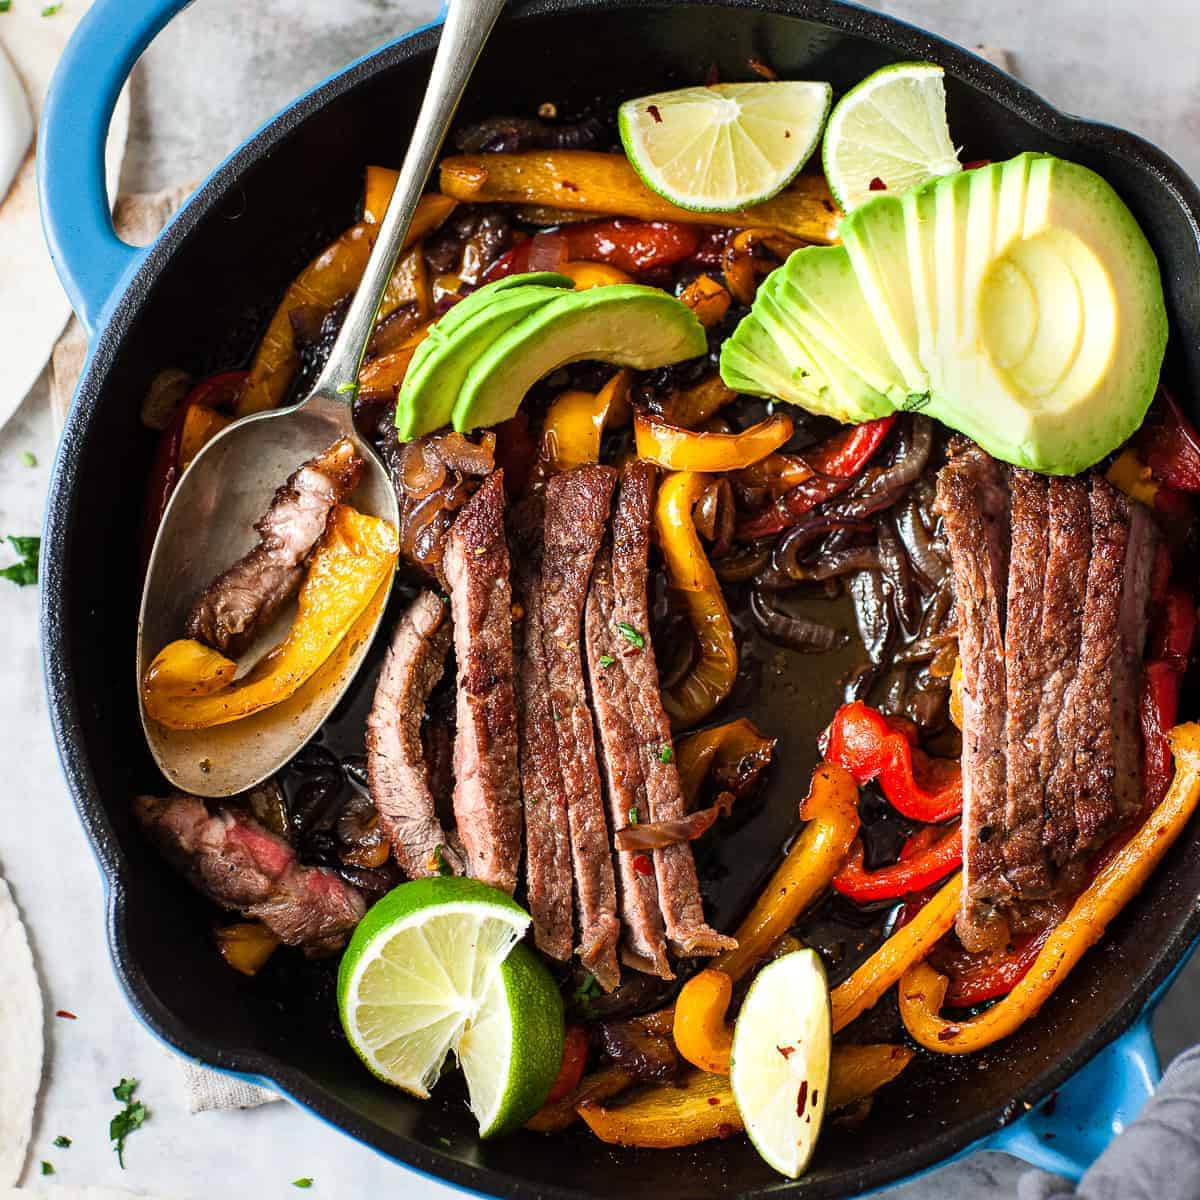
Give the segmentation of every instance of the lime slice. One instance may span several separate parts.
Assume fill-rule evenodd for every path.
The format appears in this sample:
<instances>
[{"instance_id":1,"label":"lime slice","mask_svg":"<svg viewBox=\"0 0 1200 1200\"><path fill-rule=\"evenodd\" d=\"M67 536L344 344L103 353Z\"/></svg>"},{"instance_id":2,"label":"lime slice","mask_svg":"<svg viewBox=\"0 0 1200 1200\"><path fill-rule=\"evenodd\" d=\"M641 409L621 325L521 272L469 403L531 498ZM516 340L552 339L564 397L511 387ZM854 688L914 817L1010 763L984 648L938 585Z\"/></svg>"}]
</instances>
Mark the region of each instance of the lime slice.
<instances>
[{"instance_id":1,"label":"lime slice","mask_svg":"<svg viewBox=\"0 0 1200 1200\"><path fill-rule=\"evenodd\" d=\"M774 81L694 87L656 94L625 102L619 109L619 133L628 158L647 187L680 207L695 211L728 211L747 207L773 197L789 183L814 153L831 101L831 86L825 82Z\"/></svg>"},{"instance_id":2,"label":"lime slice","mask_svg":"<svg viewBox=\"0 0 1200 1200\"><path fill-rule=\"evenodd\" d=\"M481 1137L490 1137L516 1130L542 1106L561 1066L564 1035L562 998L547 968L527 947L517 944L502 963L474 1018L465 1026L457 1042L456 1054L468 1082L471 1109L477 1118Z\"/></svg>"},{"instance_id":3,"label":"lime slice","mask_svg":"<svg viewBox=\"0 0 1200 1200\"><path fill-rule=\"evenodd\" d=\"M827 183L844 213L850 211L882 190L898 196L928 179L961 170L947 122L943 68L932 64L915 62L890 65L873 73L848 92L835 106L826 127L822 154Z\"/></svg>"},{"instance_id":4,"label":"lime slice","mask_svg":"<svg viewBox=\"0 0 1200 1200\"><path fill-rule=\"evenodd\" d=\"M346 1036L366 1066L379 1078L424 1099L438 1078L449 1052L457 1047L465 1028L489 1005L501 966L529 925L530 917L504 893L472 879L437 877L409 882L392 890L371 908L357 928L340 963L338 982L339 1013Z\"/></svg>"},{"instance_id":5,"label":"lime slice","mask_svg":"<svg viewBox=\"0 0 1200 1200\"><path fill-rule=\"evenodd\" d=\"M806 1169L815 1146L827 1100L832 1036L830 1000L824 968L816 951L805 949L785 955L763 969L754 980L736 1021L731 1055L730 1086L749 1137L764 1160L783 1175L795 1179Z\"/></svg>"}]
</instances>

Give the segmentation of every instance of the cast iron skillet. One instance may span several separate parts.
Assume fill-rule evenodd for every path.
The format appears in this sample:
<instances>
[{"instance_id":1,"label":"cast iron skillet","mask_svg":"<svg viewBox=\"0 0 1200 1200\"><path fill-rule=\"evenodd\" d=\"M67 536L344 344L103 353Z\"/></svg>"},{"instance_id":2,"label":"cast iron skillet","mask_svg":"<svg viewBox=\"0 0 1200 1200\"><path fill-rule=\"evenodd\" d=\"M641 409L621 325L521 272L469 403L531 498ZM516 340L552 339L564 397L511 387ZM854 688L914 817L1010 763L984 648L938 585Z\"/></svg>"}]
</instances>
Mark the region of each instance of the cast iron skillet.
<instances>
[{"instance_id":1,"label":"cast iron skillet","mask_svg":"<svg viewBox=\"0 0 1200 1200\"><path fill-rule=\"evenodd\" d=\"M869 1122L853 1135L830 1126L809 1176L789 1186L766 1169L744 1138L673 1152L615 1152L582 1131L551 1139L528 1134L481 1146L459 1096L420 1104L373 1081L335 1031L327 974L284 955L255 981L231 972L211 949L211 910L150 852L129 820L130 796L162 787L139 733L132 666L138 586L136 531L153 438L138 422L139 400L156 371L172 364L200 374L244 360L287 283L318 246L353 219L365 163L398 163L437 34L425 29L358 62L290 107L225 162L148 253L115 244L102 198L98 149L118 86L139 52L185 0L97 0L66 57L46 112L41 170L47 233L76 308L93 336L92 353L56 459L43 545L42 620L47 685L55 734L72 793L108 884L109 938L116 969L134 1011L162 1039L196 1060L265 1079L320 1116L397 1160L472 1189L512 1197L844 1196L916 1173L983 1139L1039 1103L1137 1019L1200 929L1200 862L1190 833L1041 1014L996 1050L965 1060L921 1058L880 1100ZM840 91L887 61L922 58L945 65L954 133L968 160L1034 149L1062 154L1099 170L1128 200L1160 255L1173 323L1171 368L1183 397L1200 397L1200 194L1167 157L1130 134L1064 117L1003 73L958 48L876 13L823 0L695 2L522 0L498 27L469 92L464 116L530 110L550 98L564 111L704 79L714 63L724 79L746 78L750 55L771 63L783 77L829 79ZM742 688L744 705L763 727L782 737L780 756L760 812L719 839L719 859L706 870L710 909L719 925L736 921L795 825L795 808L815 759L814 738L837 702L842 661L792 656L783 675L767 660ZM343 722L361 733L362 690ZM864 1037L895 1021L885 1002Z\"/></svg>"}]
</instances>

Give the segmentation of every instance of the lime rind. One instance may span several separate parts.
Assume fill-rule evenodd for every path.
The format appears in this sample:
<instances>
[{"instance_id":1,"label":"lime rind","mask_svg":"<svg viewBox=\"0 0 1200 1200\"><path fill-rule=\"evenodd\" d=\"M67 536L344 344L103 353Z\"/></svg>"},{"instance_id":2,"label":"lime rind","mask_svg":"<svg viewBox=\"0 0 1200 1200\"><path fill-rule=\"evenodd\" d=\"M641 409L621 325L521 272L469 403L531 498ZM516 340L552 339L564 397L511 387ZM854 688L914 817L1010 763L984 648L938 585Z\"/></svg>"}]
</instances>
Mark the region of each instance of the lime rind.
<instances>
[{"instance_id":1,"label":"lime rind","mask_svg":"<svg viewBox=\"0 0 1200 1200\"><path fill-rule=\"evenodd\" d=\"M821 158L830 190L845 214L872 198L871 182L877 178L896 196L932 178L961 170L947 122L943 68L932 63L908 62L889 65L871 74L844 95L833 108L826 125Z\"/></svg>"},{"instance_id":2,"label":"lime rind","mask_svg":"<svg viewBox=\"0 0 1200 1200\"><path fill-rule=\"evenodd\" d=\"M618 113L618 128L628 159L646 186L678 207L697 212L737 211L771 199L791 182L815 152L833 100L829 83L808 81L773 81L688 88L639 98L622 103Z\"/></svg>"}]
</instances>

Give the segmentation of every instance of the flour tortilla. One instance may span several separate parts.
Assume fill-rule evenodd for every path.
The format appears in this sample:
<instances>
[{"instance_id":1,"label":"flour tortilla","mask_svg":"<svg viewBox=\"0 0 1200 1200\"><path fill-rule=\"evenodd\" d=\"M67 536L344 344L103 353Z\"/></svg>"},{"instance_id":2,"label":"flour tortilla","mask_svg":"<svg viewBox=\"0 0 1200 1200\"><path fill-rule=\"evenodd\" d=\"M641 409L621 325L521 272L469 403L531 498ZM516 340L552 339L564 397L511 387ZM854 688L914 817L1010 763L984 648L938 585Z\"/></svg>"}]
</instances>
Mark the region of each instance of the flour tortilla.
<instances>
[{"instance_id":1,"label":"flour tortilla","mask_svg":"<svg viewBox=\"0 0 1200 1200\"><path fill-rule=\"evenodd\" d=\"M71 311L53 266L42 233L36 193L34 152L31 148L7 195L0 199L0 426L8 420L40 375ZM70 0L52 16L42 17L43 4L34 0L22 0L0 16L0 41L23 84L36 123L40 118L46 92L58 58L91 0ZM107 183L110 202L115 199L128 131L129 105L127 88L118 102L110 128L106 153Z\"/></svg>"},{"instance_id":2,"label":"flour tortilla","mask_svg":"<svg viewBox=\"0 0 1200 1200\"><path fill-rule=\"evenodd\" d=\"M42 1071L44 1042L42 1000L29 944L8 884L0 878L0 1189L14 1186L20 1177L30 1137L32 1122Z\"/></svg>"}]
</instances>

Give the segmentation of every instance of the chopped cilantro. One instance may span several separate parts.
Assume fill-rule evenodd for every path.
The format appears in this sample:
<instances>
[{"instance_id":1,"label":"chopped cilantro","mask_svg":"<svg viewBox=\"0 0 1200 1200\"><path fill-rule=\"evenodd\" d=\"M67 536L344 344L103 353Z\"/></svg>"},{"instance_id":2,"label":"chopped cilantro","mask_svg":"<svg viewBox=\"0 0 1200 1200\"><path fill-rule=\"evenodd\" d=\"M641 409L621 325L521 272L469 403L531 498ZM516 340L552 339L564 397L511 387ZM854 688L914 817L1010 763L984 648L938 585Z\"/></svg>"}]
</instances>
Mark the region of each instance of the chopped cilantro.
<instances>
[{"instance_id":1,"label":"chopped cilantro","mask_svg":"<svg viewBox=\"0 0 1200 1200\"><path fill-rule=\"evenodd\" d=\"M292 1186L302 1189L310 1189L313 1185L313 1179L310 1177L301 1177L292 1181Z\"/></svg>"},{"instance_id":2,"label":"chopped cilantro","mask_svg":"<svg viewBox=\"0 0 1200 1200\"><path fill-rule=\"evenodd\" d=\"M338 386L337 391L339 395L352 394L357 393L359 386L357 382L353 381L349 381L343 383Z\"/></svg>"},{"instance_id":3,"label":"chopped cilantro","mask_svg":"<svg viewBox=\"0 0 1200 1200\"><path fill-rule=\"evenodd\" d=\"M590 998L599 991L599 986L594 976L588 972L581 984L577 987L574 993L574 999L580 1010L587 1016L593 1016L593 1011Z\"/></svg>"},{"instance_id":4,"label":"chopped cilantro","mask_svg":"<svg viewBox=\"0 0 1200 1200\"><path fill-rule=\"evenodd\" d=\"M37 458L31 451L24 451L21 455L21 461L23 465L29 468L35 468L38 464Z\"/></svg>"},{"instance_id":5,"label":"chopped cilantro","mask_svg":"<svg viewBox=\"0 0 1200 1200\"><path fill-rule=\"evenodd\" d=\"M606 654L599 656L598 662L601 667L606 668L614 664L616 659L613 656Z\"/></svg>"},{"instance_id":6,"label":"chopped cilantro","mask_svg":"<svg viewBox=\"0 0 1200 1200\"><path fill-rule=\"evenodd\" d=\"M645 639L644 635L632 626L624 622L618 622L618 628L623 637L634 646L639 649L644 648L645 644Z\"/></svg>"},{"instance_id":7,"label":"chopped cilantro","mask_svg":"<svg viewBox=\"0 0 1200 1200\"><path fill-rule=\"evenodd\" d=\"M631 826L636 826L639 822L639 814L637 806L632 806L628 812L628 824Z\"/></svg>"},{"instance_id":8,"label":"chopped cilantro","mask_svg":"<svg viewBox=\"0 0 1200 1200\"><path fill-rule=\"evenodd\" d=\"M450 1148L452 1144L451 1140L448 1137L440 1136L437 1139L440 1145L446 1148Z\"/></svg>"},{"instance_id":9,"label":"chopped cilantro","mask_svg":"<svg viewBox=\"0 0 1200 1200\"><path fill-rule=\"evenodd\" d=\"M35 536L20 536L8 535L7 539L22 561L0 570L0 577L7 579L21 586L33 585L37 583L40 551L40 538Z\"/></svg>"},{"instance_id":10,"label":"chopped cilantro","mask_svg":"<svg viewBox=\"0 0 1200 1200\"><path fill-rule=\"evenodd\" d=\"M443 852L443 844L438 844L435 848L433 854L433 859L436 872L440 876L449 876L453 875L453 870L445 860Z\"/></svg>"},{"instance_id":11,"label":"chopped cilantro","mask_svg":"<svg viewBox=\"0 0 1200 1200\"><path fill-rule=\"evenodd\" d=\"M55 1174L55 1169L51 1163L43 1160L40 1165L40 1171L42 1176L50 1176Z\"/></svg>"},{"instance_id":12,"label":"chopped cilantro","mask_svg":"<svg viewBox=\"0 0 1200 1200\"><path fill-rule=\"evenodd\" d=\"M53 1141L53 1145L59 1148L68 1148L72 1145L72 1140L64 1135L57 1135Z\"/></svg>"},{"instance_id":13,"label":"chopped cilantro","mask_svg":"<svg viewBox=\"0 0 1200 1200\"><path fill-rule=\"evenodd\" d=\"M671 744L665 744L660 747L659 754L659 761L665 764L672 762L674 756Z\"/></svg>"},{"instance_id":14,"label":"chopped cilantro","mask_svg":"<svg viewBox=\"0 0 1200 1200\"><path fill-rule=\"evenodd\" d=\"M49 17L55 15L62 10L64 6L62 2L47 4L41 11L42 17Z\"/></svg>"},{"instance_id":15,"label":"chopped cilantro","mask_svg":"<svg viewBox=\"0 0 1200 1200\"><path fill-rule=\"evenodd\" d=\"M139 1083L136 1079L123 1078L112 1090L114 1098L125 1104L125 1108L112 1117L109 1127L109 1134L121 1168L125 1168L123 1157L126 1138L142 1126L148 1116L149 1112L141 1101L134 1101L133 1097Z\"/></svg>"},{"instance_id":16,"label":"chopped cilantro","mask_svg":"<svg viewBox=\"0 0 1200 1200\"><path fill-rule=\"evenodd\" d=\"M0 0L0 13L8 12L11 8L11 0Z\"/></svg>"}]
</instances>

